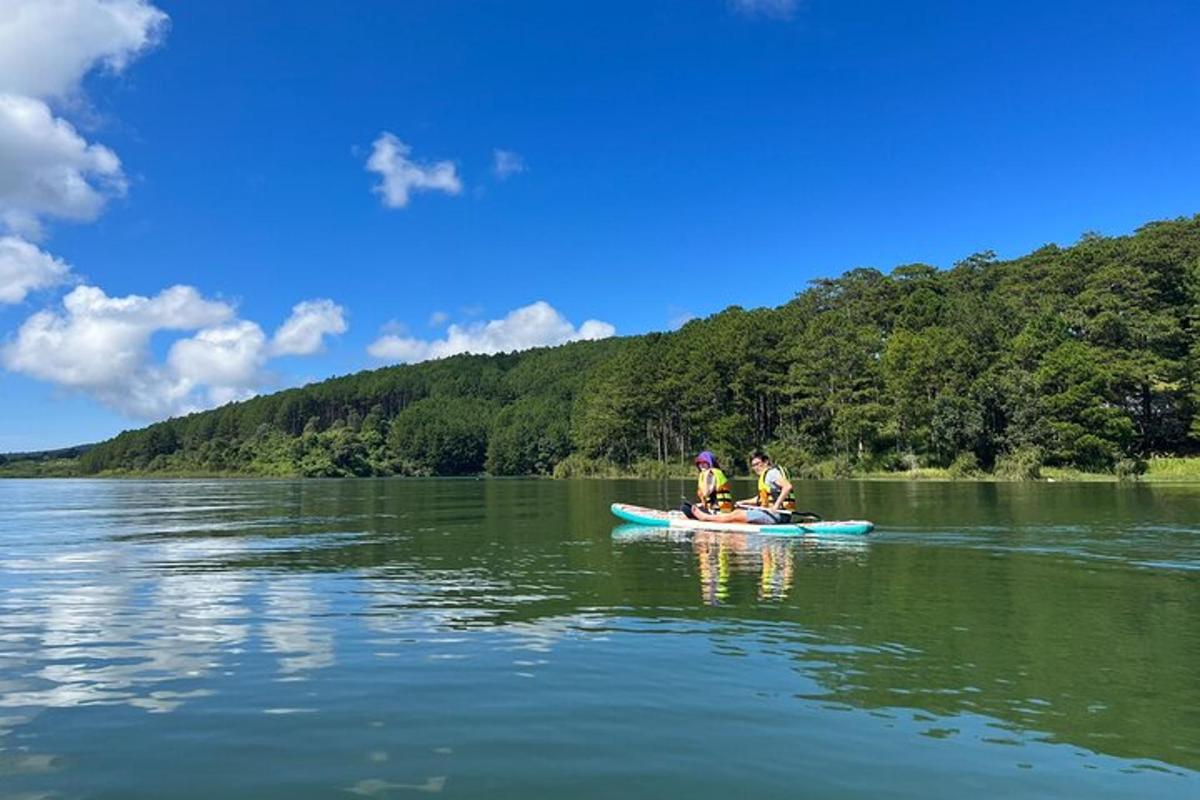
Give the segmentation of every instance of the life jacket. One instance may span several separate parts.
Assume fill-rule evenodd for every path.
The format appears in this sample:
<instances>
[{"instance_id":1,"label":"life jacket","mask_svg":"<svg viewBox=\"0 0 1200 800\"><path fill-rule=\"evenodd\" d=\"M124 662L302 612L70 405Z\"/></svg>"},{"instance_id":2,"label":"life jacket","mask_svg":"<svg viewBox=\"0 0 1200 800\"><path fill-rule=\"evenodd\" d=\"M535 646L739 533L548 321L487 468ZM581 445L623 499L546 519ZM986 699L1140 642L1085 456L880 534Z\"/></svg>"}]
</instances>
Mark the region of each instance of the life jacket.
<instances>
[{"instance_id":1,"label":"life jacket","mask_svg":"<svg viewBox=\"0 0 1200 800\"><path fill-rule=\"evenodd\" d=\"M790 482L790 478L783 466L771 465L758 476L758 503L760 507L767 507L772 506L779 495L782 487L767 484L766 477L771 469L778 469L782 477ZM794 492L789 492L781 504L782 510L794 511L796 507Z\"/></svg>"},{"instance_id":2,"label":"life jacket","mask_svg":"<svg viewBox=\"0 0 1200 800\"><path fill-rule=\"evenodd\" d=\"M709 507L716 506L721 513L726 513L734 510L734 500L729 482L722 470L712 466L711 470L714 480L714 487L710 492L706 483L706 475L704 471L698 475L697 488L697 495L701 504Z\"/></svg>"}]
</instances>

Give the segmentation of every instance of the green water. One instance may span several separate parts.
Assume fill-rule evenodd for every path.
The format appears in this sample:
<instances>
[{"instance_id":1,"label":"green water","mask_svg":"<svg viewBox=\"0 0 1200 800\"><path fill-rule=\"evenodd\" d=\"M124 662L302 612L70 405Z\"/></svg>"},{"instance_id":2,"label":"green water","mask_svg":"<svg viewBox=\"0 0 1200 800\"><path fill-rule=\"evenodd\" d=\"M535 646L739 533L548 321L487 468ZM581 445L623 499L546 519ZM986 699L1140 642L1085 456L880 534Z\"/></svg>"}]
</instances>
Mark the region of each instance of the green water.
<instances>
[{"instance_id":1,"label":"green water","mask_svg":"<svg viewBox=\"0 0 1200 800\"><path fill-rule=\"evenodd\" d=\"M803 483L801 504L833 518L872 518L878 533L864 539L761 540L754 537L621 532L606 510L615 499L655 506L677 503L684 485L631 481L0 481L0 798L396 798L425 796L508 798L749 797L1200 797L1200 491L1170 486Z\"/></svg>"}]
</instances>

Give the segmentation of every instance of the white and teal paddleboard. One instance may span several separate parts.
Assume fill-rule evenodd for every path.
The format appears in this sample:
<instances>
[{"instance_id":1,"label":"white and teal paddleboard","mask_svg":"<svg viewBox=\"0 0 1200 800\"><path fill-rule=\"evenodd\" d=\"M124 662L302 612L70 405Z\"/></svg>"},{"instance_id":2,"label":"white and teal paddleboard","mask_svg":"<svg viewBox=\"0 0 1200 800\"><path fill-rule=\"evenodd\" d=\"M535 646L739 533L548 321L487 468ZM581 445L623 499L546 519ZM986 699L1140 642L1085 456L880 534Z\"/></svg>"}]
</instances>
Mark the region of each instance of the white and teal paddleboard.
<instances>
[{"instance_id":1,"label":"white and teal paddleboard","mask_svg":"<svg viewBox=\"0 0 1200 800\"><path fill-rule=\"evenodd\" d=\"M780 536L829 535L862 536L870 533L874 527L873 523L861 520L843 521L821 521L791 524L770 525L712 522L688 518L678 510L666 511L622 503L613 503L610 510L618 518L641 525L677 529L705 530Z\"/></svg>"}]
</instances>

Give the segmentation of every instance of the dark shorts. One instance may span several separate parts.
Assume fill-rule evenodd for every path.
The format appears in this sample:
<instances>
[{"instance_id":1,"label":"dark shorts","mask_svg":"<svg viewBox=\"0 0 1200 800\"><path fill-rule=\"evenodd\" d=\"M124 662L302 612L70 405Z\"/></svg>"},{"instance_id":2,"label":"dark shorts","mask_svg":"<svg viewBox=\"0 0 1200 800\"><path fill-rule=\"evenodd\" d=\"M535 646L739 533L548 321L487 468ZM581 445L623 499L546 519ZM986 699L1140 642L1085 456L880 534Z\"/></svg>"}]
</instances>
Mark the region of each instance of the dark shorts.
<instances>
[{"instance_id":1,"label":"dark shorts","mask_svg":"<svg viewBox=\"0 0 1200 800\"><path fill-rule=\"evenodd\" d=\"M746 510L747 518L750 523L763 525L786 524L790 522L790 514L785 511L770 511L765 509L751 508Z\"/></svg>"}]
</instances>

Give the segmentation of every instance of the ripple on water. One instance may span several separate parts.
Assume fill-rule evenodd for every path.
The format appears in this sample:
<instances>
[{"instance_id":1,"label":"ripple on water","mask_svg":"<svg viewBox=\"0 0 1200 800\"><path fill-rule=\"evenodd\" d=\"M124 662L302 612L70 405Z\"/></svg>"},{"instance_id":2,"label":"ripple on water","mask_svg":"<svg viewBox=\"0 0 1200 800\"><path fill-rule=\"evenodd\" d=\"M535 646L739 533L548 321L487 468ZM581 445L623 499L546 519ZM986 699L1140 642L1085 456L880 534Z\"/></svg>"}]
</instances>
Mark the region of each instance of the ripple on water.
<instances>
[{"instance_id":1,"label":"ripple on water","mask_svg":"<svg viewBox=\"0 0 1200 800\"><path fill-rule=\"evenodd\" d=\"M1190 710L1200 704L1192 663L1200 645L1197 532L1179 520L1196 509L1180 494L1158 504L1130 494L1118 514L1104 495L1086 489L1077 505L1031 490L938 488L936 511L920 489L816 484L804 488L833 515L876 517L881 533L856 542L763 542L763 537L615 536L605 510L613 498L652 502L659 483L341 481L237 483L33 483L18 506L3 504L13 485L0 484L0 540L0 768L17 792L135 795L170 785L178 796L260 797L258 776L291 775L296 796L334 791L382 798L449 790L476 797L506 786L515 794L727 796L790 796L800 784L815 795L960 796L964 786L1047 796L1188 796L1200 769L1200 731Z\"/></svg>"}]
</instances>

